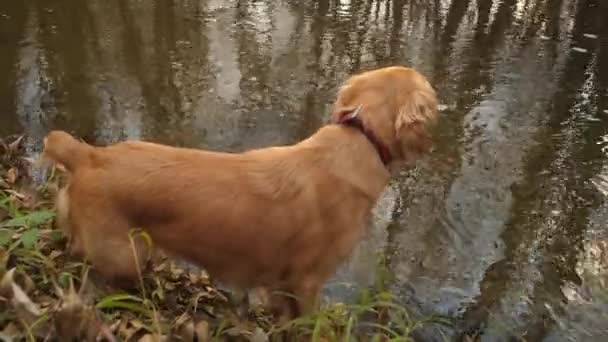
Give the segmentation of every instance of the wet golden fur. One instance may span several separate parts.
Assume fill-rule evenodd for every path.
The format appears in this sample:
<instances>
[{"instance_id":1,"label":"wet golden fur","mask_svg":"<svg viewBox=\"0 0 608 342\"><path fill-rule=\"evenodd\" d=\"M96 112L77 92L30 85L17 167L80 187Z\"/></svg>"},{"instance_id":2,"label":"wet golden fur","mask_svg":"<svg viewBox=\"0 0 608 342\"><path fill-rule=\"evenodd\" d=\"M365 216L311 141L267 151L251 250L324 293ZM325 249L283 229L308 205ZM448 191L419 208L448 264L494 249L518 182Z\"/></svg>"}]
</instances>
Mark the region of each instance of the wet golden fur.
<instances>
[{"instance_id":1,"label":"wet golden fur","mask_svg":"<svg viewBox=\"0 0 608 342\"><path fill-rule=\"evenodd\" d=\"M328 124L306 139L294 145L256 149L242 153L223 153L197 149L179 148L139 141L127 141L104 147L96 147L80 142L63 131L53 131L45 139L44 157L66 167L70 182L57 197L58 223L71 239L73 251L86 257L102 275L112 280L133 280L137 274L134 259L127 235L130 228L141 227L149 233L155 245L170 254L181 257L205 268L214 279L241 288L261 287L295 294L300 300L296 302L284 297L273 299L273 304L295 317L314 308L319 290L364 235L371 210L390 178L390 173L367 138L356 129L338 124ZM389 67L365 72L348 79L339 90L332 116L334 121L360 104L363 108L360 117L365 127L375 133L389 149L395 161L413 162L430 148L429 128L437 119L436 93L424 77L411 68ZM146 245L138 244L140 258L145 259Z\"/></svg>"}]
</instances>

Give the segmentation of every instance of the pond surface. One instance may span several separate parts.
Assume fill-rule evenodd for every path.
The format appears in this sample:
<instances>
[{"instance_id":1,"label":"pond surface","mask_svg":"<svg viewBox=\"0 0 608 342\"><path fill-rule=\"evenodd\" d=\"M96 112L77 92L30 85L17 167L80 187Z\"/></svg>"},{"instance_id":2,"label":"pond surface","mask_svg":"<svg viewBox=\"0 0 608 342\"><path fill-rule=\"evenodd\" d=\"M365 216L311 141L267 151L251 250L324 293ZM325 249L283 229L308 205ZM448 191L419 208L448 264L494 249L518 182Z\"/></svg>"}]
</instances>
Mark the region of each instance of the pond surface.
<instances>
[{"instance_id":1,"label":"pond surface","mask_svg":"<svg viewBox=\"0 0 608 342\"><path fill-rule=\"evenodd\" d=\"M370 235L325 290L330 301L353 298L340 282L351 282L360 287L373 284L377 254L385 255L392 277L388 284L412 311L425 315L440 313L456 318L455 329L428 329L422 336L431 341L442 334L456 341L463 332L478 333L483 341L506 341L515 336L531 341L608 340L608 202L608 1L602 0L470 0L300 1L270 0L248 1L192 0L138 1L100 0L78 1L42 0L0 1L0 136L26 132L32 156L40 151L40 140L50 128L64 128L95 143L108 143L129 138L228 151L295 142L312 133L325 122L337 85L355 71L393 64L413 66L429 77L441 97L442 111L434 152L393 182L379 202Z\"/></svg>"}]
</instances>

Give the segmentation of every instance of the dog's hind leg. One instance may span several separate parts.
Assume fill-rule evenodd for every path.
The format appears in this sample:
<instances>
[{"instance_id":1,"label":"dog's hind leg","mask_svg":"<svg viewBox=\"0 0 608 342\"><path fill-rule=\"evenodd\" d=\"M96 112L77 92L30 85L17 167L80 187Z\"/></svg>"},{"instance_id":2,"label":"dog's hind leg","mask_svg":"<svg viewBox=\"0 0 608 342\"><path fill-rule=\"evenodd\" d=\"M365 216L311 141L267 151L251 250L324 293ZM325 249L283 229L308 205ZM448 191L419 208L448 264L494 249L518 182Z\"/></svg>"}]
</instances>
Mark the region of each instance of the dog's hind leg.
<instances>
[{"instance_id":1,"label":"dog's hind leg","mask_svg":"<svg viewBox=\"0 0 608 342\"><path fill-rule=\"evenodd\" d=\"M290 320L301 316L308 315L318 308L318 297L320 286L316 283L299 283L292 286L286 286L273 291L270 298L270 307L271 311L281 324L287 323Z\"/></svg>"},{"instance_id":2,"label":"dog's hind leg","mask_svg":"<svg viewBox=\"0 0 608 342\"><path fill-rule=\"evenodd\" d=\"M57 226L68 240L69 249L71 254L78 257L84 256L82 237L76 229L74 229L74 225L71 224L70 215L69 185L60 189L57 194L55 203L56 217L56 224Z\"/></svg>"},{"instance_id":3,"label":"dog's hind leg","mask_svg":"<svg viewBox=\"0 0 608 342\"><path fill-rule=\"evenodd\" d=\"M114 285L129 288L135 286L147 264L150 256L150 247L145 238L138 234L129 236L131 228L129 222L107 208L99 208L90 204L80 210L79 215L73 215L71 222L82 237L82 243L86 258L103 277Z\"/></svg>"}]
</instances>

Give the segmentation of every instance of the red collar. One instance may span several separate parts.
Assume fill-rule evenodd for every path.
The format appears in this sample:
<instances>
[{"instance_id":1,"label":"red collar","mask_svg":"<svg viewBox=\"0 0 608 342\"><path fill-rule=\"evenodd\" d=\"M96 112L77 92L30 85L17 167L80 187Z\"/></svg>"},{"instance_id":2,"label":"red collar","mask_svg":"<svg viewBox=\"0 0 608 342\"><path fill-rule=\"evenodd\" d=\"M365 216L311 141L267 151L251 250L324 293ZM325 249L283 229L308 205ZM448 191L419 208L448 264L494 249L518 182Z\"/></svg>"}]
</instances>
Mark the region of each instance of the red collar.
<instances>
[{"instance_id":1,"label":"red collar","mask_svg":"<svg viewBox=\"0 0 608 342\"><path fill-rule=\"evenodd\" d=\"M388 165L392 161L392 157L390 151L372 131L366 129L363 124L361 120L358 116L362 109L360 104L356 109L350 112L345 113L337 119L337 123L340 124L355 128L361 132L375 148L384 165Z\"/></svg>"}]
</instances>

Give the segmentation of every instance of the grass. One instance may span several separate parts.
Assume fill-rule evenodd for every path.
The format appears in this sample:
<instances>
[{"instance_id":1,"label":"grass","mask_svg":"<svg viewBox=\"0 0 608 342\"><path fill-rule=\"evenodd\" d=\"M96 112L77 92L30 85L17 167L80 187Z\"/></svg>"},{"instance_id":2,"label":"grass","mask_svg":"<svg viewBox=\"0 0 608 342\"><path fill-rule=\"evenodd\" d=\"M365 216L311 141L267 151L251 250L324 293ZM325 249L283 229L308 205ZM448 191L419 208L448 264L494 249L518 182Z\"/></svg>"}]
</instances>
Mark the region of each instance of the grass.
<instances>
[{"instance_id":1,"label":"grass","mask_svg":"<svg viewBox=\"0 0 608 342\"><path fill-rule=\"evenodd\" d=\"M32 190L25 191L28 179L20 156L20 138L11 138L9 143L0 140L0 340L94 340L97 336L109 341L149 341L172 340L181 341L234 340L273 341L285 338L318 341L413 341L412 334L417 329L428 324L450 324L446 320L439 318L413 318L408 311L397 303L390 292L383 289L387 274L380 266L379 280L374 289L362 291L359 302L353 304L325 303L318 312L292 321L280 326L273 324L269 317L262 312L249 310L244 316L230 299L229 294L215 287L203 271L182 267L172 260L164 259L155 264L153 272L140 273L139 289L128 293L107 287L101 279L97 279L87 263L66 255L66 240L53 224L55 214L52 208L52 181Z\"/></svg>"}]
</instances>

